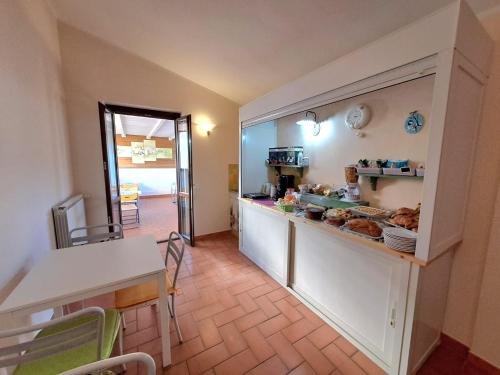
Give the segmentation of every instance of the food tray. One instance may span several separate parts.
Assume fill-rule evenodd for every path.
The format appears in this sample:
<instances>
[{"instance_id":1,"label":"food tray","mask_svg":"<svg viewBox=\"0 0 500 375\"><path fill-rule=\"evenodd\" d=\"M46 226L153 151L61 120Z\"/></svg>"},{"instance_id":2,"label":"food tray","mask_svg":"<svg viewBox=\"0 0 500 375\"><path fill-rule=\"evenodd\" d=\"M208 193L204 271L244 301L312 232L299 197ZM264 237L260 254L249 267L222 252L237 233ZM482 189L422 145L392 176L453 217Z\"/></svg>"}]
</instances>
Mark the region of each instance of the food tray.
<instances>
[{"instance_id":1,"label":"food tray","mask_svg":"<svg viewBox=\"0 0 500 375\"><path fill-rule=\"evenodd\" d=\"M341 229L341 230L358 236L372 240L376 241L383 242L383 231L381 235L382 236L375 237L369 236L369 235L354 231L349 228L347 224L347 223L342 226L338 228ZM377 222L376 223L382 230L384 227L384 226Z\"/></svg>"},{"instance_id":2,"label":"food tray","mask_svg":"<svg viewBox=\"0 0 500 375\"><path fill-rule=\"evenodd\" d=\"M371 214L366 212L358 208L365 207L367 206L357 206L355 207L350 208L351 213L355 215L360 216L366 217L374 219L375 218L384 218L389 216L391 212L386 210L369 207L367 208L374 210L380 210L380 213L376 214Z\"/></svg>"}]
</instances>

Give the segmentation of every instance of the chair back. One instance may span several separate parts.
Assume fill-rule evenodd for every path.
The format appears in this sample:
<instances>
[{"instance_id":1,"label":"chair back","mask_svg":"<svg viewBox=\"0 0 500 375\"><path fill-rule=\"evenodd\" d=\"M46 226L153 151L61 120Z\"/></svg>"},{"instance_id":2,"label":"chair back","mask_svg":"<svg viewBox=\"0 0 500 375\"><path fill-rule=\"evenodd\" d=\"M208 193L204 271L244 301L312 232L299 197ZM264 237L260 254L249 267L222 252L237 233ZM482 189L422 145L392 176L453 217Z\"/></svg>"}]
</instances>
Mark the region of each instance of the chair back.
<instances>
[{"instance_id":1,"label":"chair back","mask_svg":"<svg viewBox=\"0 0 500 375\"><path fill-rule=\"evenodd\" d=\"M120 198L121 203L133 203L137 201L139 196L138 197L138 193L134 193L126 195L121 195Z\"/></svg>"},{"instance_id":2,"label":"chair back","mask_svg":"<svg viewBox=\"0 0 500 375\"><path fill-rule=\"evenodd\" d=\"M117 366L126 364L130 362L140 362L145 365L147 370L146 375L156 375L156 368L155 363L152 357L145 353L140 352L136 352L103 360L90 364L86 365L64 372L58 375L84 375L96 373L100 373L104 370Z\"/></svg>"},{"instance_id":3,"label":"chair back","mask_svg":"<svg viewBox=\"0 0 500 375\"><path fill-rule=\"evenodd\" d=\"M99 307L90 307L40 324L3 331L0 331L0 339L12 338L30 333L34 334L38 331L43 330L31 340L0 348L0 368L22 364L60 353L89 343L97 339L96 361L102 360L102 345L104 334L104 327L105 313L103 309Z\"/></svg>"},{"instance_id":4,"label":"chair back","mask_svg":"<svg viewBox=\"0 0 500 375\"><path fill-rule=\"evenodd\" d=\"M104 224L81 227L75 228L70 231L69 234L71 246L75 246L107 241L111 240L122 239L123 237L123 226L118 223L113 223L109 224ZM77 234L82 231L85 231L85 235L79 235ZM88 234L90 230L92 234Z\"/></svg>"},{"instance_id":5,"label":"chair back","mask_svg":"<svg viewBox=\"0 0 500 375\"><path fill-rule=\"evenodd\" d=\"M167 251L165 261L165 265L168 270L168 266L169 256L173 259L176 265L176 270L172 281L172 285L175 289L177 280L185 249L185 242L183 237L177 232L173 231L169 235L167 246ZM167 242L167 240L161 240L156 242L159 244L162 243Z\"/></svg>"}]
</instances>

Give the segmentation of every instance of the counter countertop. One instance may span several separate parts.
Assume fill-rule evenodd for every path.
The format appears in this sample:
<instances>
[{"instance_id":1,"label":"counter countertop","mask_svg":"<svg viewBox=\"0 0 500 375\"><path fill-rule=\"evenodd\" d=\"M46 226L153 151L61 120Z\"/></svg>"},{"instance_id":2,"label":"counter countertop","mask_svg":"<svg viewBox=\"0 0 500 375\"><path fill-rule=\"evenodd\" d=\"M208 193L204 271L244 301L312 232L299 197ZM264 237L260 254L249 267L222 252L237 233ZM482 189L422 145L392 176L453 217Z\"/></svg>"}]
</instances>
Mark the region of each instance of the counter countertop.
<instances>
[{"instance_id":1,"label":"counter countertop","mask_svg":"<svg viewBox=\"0 0 500 375\"><path fill-rule=\"evenodd\" d=\"M274 205L274 201L268 200L252 200L248 198L238 198L242 202L256 206L275 214L284 216L289 220L296 223L301 223L313 226L319 230L356 242L365 247L368 247L385 253L416 264L420 266L426 266L429 262L415 257L414 254L399 252L388 247L382 242L378 242L343 231L336 227L322 222L308 219L303 217L297 216L293 213L285 213Z\"/></svg>"}]
</instances>

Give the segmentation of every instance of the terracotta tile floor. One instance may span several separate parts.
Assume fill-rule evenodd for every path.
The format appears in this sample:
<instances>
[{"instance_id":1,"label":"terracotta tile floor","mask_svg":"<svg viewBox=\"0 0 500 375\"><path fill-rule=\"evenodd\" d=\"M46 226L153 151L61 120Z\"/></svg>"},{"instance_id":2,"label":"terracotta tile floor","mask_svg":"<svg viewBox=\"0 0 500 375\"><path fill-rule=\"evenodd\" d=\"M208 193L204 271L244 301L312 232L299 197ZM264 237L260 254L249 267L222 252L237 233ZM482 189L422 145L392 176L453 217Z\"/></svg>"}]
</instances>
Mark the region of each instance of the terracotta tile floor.
<instances>
[{"instance_id":1,"label":"terracotta tile floor","mask_svg":"<svg viewBox=\"0 0 500 375\"><path fill-rule=\"evenodd\" d=\"M141 198L140 203L140 223L137 227L125 226L124 231L124 236L127 237L137 236L150 234L154 235L156 239L168 238L169 233L174 230L178 230L177 206L173 203L171 197L165 196L167 197L161 197Z\"/></svg>"},{"instance_id":2,"label":"terracotta tile floor","mask_svg":"<svg viewBox=\"0 0 500 375\"><path fill-rule=\"evenodd\" d=\"M159 374L229 374L370 374L384 374L379 368L333 329L327 325L299 301L257 267L238 251L236 237L225 234L198 241L195 248L187 247L178 283L183 293L177 297L177 311L182 332L185 341L180 345L172 323L171 332L173 367L163 370L161 366L161 346L157 324L159 318L156 306L126 312L127 325L124 344L126 352L142 351L150 354L155 358ZM113 295L100 298L100 304L113 306ZM129 375L143 372L132 364L127 371Z\"/></svg>"}]
</instances>

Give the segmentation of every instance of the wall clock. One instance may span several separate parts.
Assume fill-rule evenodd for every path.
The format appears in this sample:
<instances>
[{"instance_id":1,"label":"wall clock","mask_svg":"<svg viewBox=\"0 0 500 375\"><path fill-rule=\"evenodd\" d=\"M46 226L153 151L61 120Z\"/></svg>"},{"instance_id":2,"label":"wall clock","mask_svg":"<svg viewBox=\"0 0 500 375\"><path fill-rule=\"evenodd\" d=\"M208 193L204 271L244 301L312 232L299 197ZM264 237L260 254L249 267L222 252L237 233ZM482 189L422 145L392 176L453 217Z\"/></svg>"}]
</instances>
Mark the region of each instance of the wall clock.
<instances>
[{"instance_id":1,"label":"wall clock","mask_svg":"<svg viewBox=\"0 0 500 375\"><path fill-rule=\"evenodd\" d=\"M354 106L348 110L345 121L347 127L353 130L357 130L363 128L369 122L370 118L370 110L368 106L364 104L360 104Z\"/></svg>"},{"instance_id":2,"label":"wall clock","mask_svg":"<svg viewBox=\"0 0 500 375\"><path fill-rule=\"evenodd\" d=\"M407 133L411 134L415 134L419 132L423 127L424 125L424 120L425 122L423 115L421 114L417 111L414 111L409 114L404 124L404 128Z\"/></svg>"}]
</instances>

